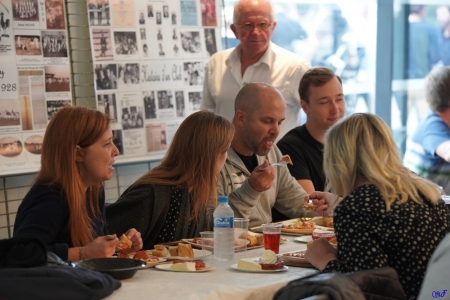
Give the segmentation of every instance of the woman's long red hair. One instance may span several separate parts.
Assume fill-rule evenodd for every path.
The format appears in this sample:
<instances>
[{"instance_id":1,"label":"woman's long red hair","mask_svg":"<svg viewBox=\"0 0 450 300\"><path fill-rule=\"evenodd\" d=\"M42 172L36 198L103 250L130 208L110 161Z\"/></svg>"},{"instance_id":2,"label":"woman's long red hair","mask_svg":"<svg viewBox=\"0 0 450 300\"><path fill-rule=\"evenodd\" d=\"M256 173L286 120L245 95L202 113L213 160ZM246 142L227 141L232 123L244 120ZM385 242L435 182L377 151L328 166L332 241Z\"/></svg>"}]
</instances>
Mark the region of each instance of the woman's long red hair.
<instances>
[{"instance_id":1,"label":"woman's long red hair","mask_svg":"<svg viewBox=\"0 0 450 300\"><path fill-rule=\"evenodd\" d=\"M101 219L101 213L99 207L99 202L100 184L89 187L87 194L75 158L75 150L77 145L81 147L88 147L97 141L104 133L109 128L110 120L109 116L99 111L82 107L67 106L59 110L51 120L46 131L43 142L41 160L41 168L35 181L37 183L59 188L68 205L70 213L67 230L70 235L73 246L83 246L92 241L94 235L92 223L88 214L87 206L88 204L95 218Z\"/></svg>"}]
</instances>

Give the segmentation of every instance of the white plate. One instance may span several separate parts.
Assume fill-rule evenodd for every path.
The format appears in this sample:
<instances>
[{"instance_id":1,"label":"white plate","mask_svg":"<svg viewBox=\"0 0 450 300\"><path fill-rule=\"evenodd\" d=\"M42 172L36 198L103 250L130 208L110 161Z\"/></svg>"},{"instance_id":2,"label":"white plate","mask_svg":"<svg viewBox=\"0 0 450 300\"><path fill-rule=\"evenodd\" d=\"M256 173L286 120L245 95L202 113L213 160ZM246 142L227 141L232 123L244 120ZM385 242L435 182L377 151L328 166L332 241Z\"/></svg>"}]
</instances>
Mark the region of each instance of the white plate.
<instances>
[{"instance_id":1,"label":"white plate","mask_svg":"<svg viewBox=\"0 0 450 300\"><path fill-rule=\"evenodd\" d=\"M180 272L193 273L202 272L206 272L216 269L213 267L206 267L205 269L193 271L186 271L172 270L171 268L172 264L162 264L160 265L156 265L155 268L161 270L165 271Z\"/></svg>"},{"instance_id":2,"label":"white plate","mask_svg":"<svg viewBox=\"0 0 450 300\"><path fill-rule=\"evenodd\" d=\"M250 241L245 239L235 239L235 251L237 251L245 245L250 243ZM195 247L201 249L203 244L195 242L195 239L182 239L183 242L191 244L192 247ZM207 247L205 247L206 249L213 250L213 239L208 239L209 241L209 243Z\"/></svg>"},{"instance_id":3,"label":"white plate","mask_svg":"<svg viewBox=\"0 0 450 300\"><path fill-rule=\"evenodd\" d=\"M205 255L203 255L203 250L193 249L194 257L192 258L177 256L170 256L170 255L164 258L168 260L194 260L203 259L211 255L212 253L212 252L205 250Z\"/></svg>"},{"instance_id":4,"label":"white plate","mask_svg":"<svg viewBox=\"0 0 450 300\"><path fill-rule=\"evenodd\" d=\"M232 267L231 268L242 272L259 273L268 273L283 272L288 270L289 268L286 266L283 267L283 269L271 270L254 270L240 269L238 268L238 264L234 264L230 266Z\"/></svg>"},{"instance_id":5,"label":"white plate","mask_svg":"<svg viewBox=\"0 0 450 300\"><path fill-rule=\"evenodd\" d=\"M297 237L293 239L294 241L303 243L307 243L311 241L312 241L312 236L308 235L303 236Z\"/></svg>"}]
</instances>

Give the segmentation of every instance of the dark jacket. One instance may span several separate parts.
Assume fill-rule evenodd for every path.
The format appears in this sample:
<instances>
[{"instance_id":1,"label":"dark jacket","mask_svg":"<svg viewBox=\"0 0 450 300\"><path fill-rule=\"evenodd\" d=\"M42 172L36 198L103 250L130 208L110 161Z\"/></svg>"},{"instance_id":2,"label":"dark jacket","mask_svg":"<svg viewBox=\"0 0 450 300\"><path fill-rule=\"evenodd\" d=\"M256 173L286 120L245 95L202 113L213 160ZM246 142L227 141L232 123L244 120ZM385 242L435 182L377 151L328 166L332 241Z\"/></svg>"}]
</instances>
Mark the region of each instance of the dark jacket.
<instances>
[{"instance_id":1,"label":"dark jacket","mask_svg":"<svg viewBox=\"0 0 450 300\"><path fill-rule=\"evenodd\" d=\"M406 296L400 283L395 269L391 268L381 268L379 269L365 270L347 274L335 273L320 273L292 281L286 286L280 289L274 296L273 300L297 300L318 295L323 295L324 299L337 300L345 300L349 299L356 300L405 300Z\"/></svg>"}]
</instances>

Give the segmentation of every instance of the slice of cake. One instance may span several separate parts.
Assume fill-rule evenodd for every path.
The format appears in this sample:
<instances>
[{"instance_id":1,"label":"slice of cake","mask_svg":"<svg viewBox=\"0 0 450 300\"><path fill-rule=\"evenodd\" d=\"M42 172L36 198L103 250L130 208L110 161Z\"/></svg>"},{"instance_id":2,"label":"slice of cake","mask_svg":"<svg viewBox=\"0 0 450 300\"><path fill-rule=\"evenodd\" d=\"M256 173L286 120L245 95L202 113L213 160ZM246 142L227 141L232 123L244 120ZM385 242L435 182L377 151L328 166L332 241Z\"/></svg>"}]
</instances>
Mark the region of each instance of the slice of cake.
<instances>
[{"instance_id":1,"label":"slice of cake","mask_svg":"<svg viewBox=\"0 0 450 300\"><path fill-rule=\"evenodd\" d=\"M183 262L185 263L180 263L172 264L170 268L171 270L178 271L196 271L195 264L196 266L195 262Z\"/></svg>"},{"instance_id":2,"label":"slice of cake","mask_svg":"<svg viewBox=\"0 0 450 300\"><path fill-rule=\"evenodd\" d=\"M256 262L254 258L243 258L245 259L240 259L238 262L238 269L249 270L262 270L262 269L261 265L257 262Z\"/></svg>"}]
</instances>

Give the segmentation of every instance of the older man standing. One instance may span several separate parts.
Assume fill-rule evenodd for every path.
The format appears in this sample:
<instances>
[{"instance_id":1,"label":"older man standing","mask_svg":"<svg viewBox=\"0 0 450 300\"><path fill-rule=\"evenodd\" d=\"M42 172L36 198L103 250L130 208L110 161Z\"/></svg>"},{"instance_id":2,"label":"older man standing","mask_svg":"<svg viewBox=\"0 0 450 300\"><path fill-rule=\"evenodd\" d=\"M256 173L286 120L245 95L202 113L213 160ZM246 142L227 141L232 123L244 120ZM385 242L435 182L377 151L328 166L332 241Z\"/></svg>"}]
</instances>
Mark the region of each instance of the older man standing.
<instances>
[{"instance_id":1,"label":"older man standing","mask_svg":"<svg viewBox=\"0 0 450 300\"><path fill-rule=\"evenodd\" d=\"M300 58L294 54L273 44L270 40L276 25L273 9L269 1L265 0L240 0L235 4L233 22L231 29L240 41L237 47L219 52L212 56L207 66L205 77L201 109L211 109L230 120L234 118L234 100L240 89L248 82L266 82L277 88L285 99L287 108L286 119L281 128L281 136L300 124L300 99L296 90L303 75L310 66L309 62Z\"/></svg>"},{"instance_id":2,"label":"older man standing","mask_svg":"<svg viewBox=\"0 0 450 300\"><path fill-rule=\"evenodd\" d=\"M273 207L290 218L306 216L303 206L307 195L305 191L291 175L286 167L277 167L269 164L281 161L282 154L274 143L280 131L280 127L285 118L286 104L280 92L271 85L264 83L249 83L240 90L235 101L235 115L233 121L235 129L235 135L227 153L228 157L218 179L218 195L228 195L230 205L234 211L236 217L243 217L250 218L250 227L272 222L271 208ZM320 193L321 198L330 204L335 197L329 193ZM321 208L318 206L316 211L320 212Z\"/></svg>"}]
</instances>

